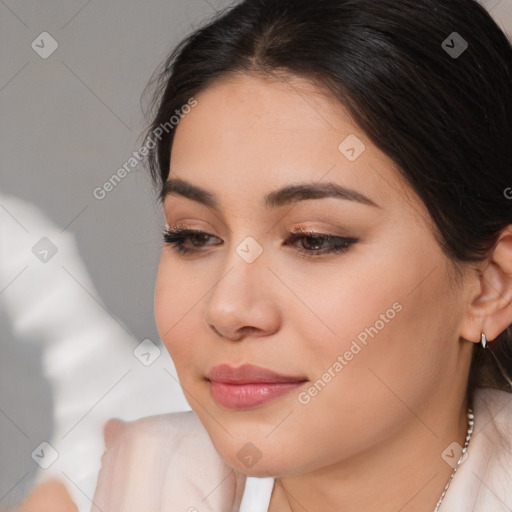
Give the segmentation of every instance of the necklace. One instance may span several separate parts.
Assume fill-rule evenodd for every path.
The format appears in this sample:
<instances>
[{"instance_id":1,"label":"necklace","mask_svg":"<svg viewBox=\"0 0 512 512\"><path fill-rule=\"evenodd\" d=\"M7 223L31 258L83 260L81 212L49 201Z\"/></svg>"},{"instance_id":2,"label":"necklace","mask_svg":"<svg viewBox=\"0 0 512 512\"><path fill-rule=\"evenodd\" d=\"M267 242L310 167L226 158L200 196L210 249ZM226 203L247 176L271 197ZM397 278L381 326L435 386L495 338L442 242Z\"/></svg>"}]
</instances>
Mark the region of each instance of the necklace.
<instances>
[{"instance_id":1,"label":"necklace","mask_svg":"<svg viewBox=\"0 0 512 512\"><path fill-rule=\"evenodd\" d=\"M452 480L458 468L461 464L466 453L468 445L472 435L473 431L474 421L474 416L472 408L468 408L467 416L468 420L468 428L466 434L465 443L460 456L446 485L439 499L433 512L438 512L441 504L444 498ZM291 507L288 496L286 496L288 504L291 511Z\"/></svg>"},{"instance_id":2,"label":"necklace","mask_svg":"<svg viewBox=\"0 0 512 512\"><path fill-rule=\"evenodd\" d=\"M473 431L474 421L474 416L473 411L469 407L467 416L468 418L468 427L465 440L465 443L460 456L447 483L435 508L433 512L438 512L441 503L444 498L452 480L458 468L462 462L468 446Z\"/></svg>"}]
</instances>

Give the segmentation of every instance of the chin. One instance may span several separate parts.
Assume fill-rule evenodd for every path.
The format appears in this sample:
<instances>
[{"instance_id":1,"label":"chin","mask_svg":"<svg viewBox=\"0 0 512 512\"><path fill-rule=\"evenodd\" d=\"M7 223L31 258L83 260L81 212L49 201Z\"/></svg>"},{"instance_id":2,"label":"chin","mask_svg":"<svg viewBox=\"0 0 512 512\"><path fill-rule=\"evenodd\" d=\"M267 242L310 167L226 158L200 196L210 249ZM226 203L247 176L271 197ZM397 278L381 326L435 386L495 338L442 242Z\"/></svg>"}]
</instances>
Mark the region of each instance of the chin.
<instances>
[{"instance_id":1,"label":"chin","mask_svg":"<svg viewBox=\"0 0 512 512\"><path fill-rule=\"evenodd\" d=\"M250 467L240 462L237 458L229 457L228 459L224 458L224 459L228 465L237 471L247 476L254 477L277 477L290 476L297 473L297 469L292 469L293 465L269 460L264 462L263 458L259 461L254 466Z\"/></svg>"},{"instance_id":2,"label":"chin","mask_svg":"<svg viewBox=\"0 0 512 512\"><path fill-rule=\"evenodd\" d=\"M299 448L293 448L292 446L284 447L281 439L276 438L271 444L268 440L251 441L251 436L238 436L236 441L224 439L219 443L213 438L214 446L219 454L229 466L242 473L248 476L260 477L279 476L289 476L299 473L306 462L298 457L301 452Z\"/></svg>"},{"instance_id":3,"label":"chin","mask_svg":"<svg viewBox=\"0 0 512 512\"><path fill-rule=\"evenodd\" d=\"M194 407L194 411L204 426L217 452L228 465L238 471L248 476L262 477L275 476L286 476L299 473L309 464L300 454L305 454L303 450L303 435L297 426L291 429L272 432L281 420L284 414L282 408L263 408L259 410L234 412L230 411L223 411L224 417L216 414L206 414L204 408ZM206 395L202 403L209 403L207 409L214 411L215 403L207 401ZM219 418L218 422L212 420L212 415ZM289 405L284 410L289 410ZM201 396L198 392L196 396Z\"/></svg>"}]
</instances>

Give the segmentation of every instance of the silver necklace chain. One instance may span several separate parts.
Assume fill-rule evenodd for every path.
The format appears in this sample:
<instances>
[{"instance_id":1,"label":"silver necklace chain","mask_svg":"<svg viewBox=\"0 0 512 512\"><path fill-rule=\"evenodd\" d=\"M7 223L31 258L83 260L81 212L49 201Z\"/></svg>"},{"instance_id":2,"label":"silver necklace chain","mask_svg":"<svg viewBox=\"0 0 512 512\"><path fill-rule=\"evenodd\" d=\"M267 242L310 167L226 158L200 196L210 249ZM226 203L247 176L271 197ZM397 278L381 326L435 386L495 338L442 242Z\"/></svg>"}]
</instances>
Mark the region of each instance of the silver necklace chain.
<instances>
[{"instance_id":1,"label":"silver necklace chain","mask_svg":"<svg viewBox=\"0 0 512 512\"><path fill-rule=\"evenodd\" d=\"M444 498L452 480L458 468L462 462L465 454L466 454L467 448L473 432L474 421L474 417L473 410L469 408L467 416L468 418L468 427L465 440L465 443L460 456L447 483L435 508L433 512L438 512L440 506Z\"/></svg>"}]
</instances>

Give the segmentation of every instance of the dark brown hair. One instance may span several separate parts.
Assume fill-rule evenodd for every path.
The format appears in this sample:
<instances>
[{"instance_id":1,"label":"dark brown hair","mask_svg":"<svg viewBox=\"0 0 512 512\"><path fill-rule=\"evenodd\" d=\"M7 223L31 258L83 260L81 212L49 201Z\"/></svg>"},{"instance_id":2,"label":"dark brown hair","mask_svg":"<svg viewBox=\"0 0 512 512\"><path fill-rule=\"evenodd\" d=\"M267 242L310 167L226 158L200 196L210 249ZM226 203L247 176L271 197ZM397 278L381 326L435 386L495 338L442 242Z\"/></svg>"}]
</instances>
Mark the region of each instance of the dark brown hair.
<instances>
[{"instance_id":1,"label":"dark brown hair","mask_svg":"<svg viewBox=\"0 0 512 512\"><path fill-rule=\"evenodd\" d=\"M396 163L399 171L425 204L429 212L435 236L459 277L462 265L480 262L489 257L503 228L512 223L512 200L505 195L512 185L512 45L486 10L474 0L245 0L219 13L203 27L193 32L169 55L152 84L157 84L151 112L152 122L147 134L148 138L189 100L218 79L232 73L285 74L308 79L330 91L346 109L370 140ZM468 394L477 386L488 386L511 391L512 359L512 328L507 328L485 351L476 345L470 372ZM154 181L161 184L167 179L174 131L170 129L149 152L148 163Z\"/></svg>"}]
</instances>

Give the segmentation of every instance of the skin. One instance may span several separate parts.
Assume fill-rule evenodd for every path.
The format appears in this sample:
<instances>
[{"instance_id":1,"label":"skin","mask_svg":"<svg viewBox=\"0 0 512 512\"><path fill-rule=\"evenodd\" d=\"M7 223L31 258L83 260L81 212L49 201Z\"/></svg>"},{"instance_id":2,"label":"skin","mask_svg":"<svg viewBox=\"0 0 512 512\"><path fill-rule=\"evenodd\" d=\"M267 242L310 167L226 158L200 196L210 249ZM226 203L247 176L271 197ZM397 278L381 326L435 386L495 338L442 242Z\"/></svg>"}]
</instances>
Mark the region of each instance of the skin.
<instances>
[{"instance_id":1,"label":"skin","mask_svg":"<svg viewBox=\"0 0 512 512\"><path fill-rule=\"evenodd\" d=\"M399 176L393 162L372 143L336 101L313 84L297 78L275 79L238 74L217 81L196 97L198 105L179 122L171 154L170 178L182 178L217 195L222 207L218 211L179 195L168 195L163 204L166 226L181 223L212 235L211 239L196 247L197 253L181 255L168 244L162 251L155 292L155 316L159 332L175 364L188 401L207 430L217 451L234 469L251 476L279 476L271 497L270 511L371 511L378 502L380 511L432 512L453 469L440 456L453 440L463 445L467 426L465 394L472 351L483 329L491 341L512 322L510 284L512 254L510 230L505 231L495 257L474 269L465 268L460 283L455 283L449 262L430 231L425 206ZM205 374L212 366L223 363L237 366L249 362L286 375L304 376L308 381L302 388L250 410L232 412L213 401ZM378 204L378 208L338 198L309 199L273 209L263 207L263 197L276 188L305 181L331 181L357 190ZM299 403L298 396L322 376L364 329L374 325L396 302L403 307L308 404ZM345 252L308 258L300 253L319 242L311 239L285 246L290 230L298 227L359 240ZM349 161L337 148L349 134L355 134L367 147L355 161ZM237 246L250 235L264 250L250 265L236 253ZM249 441L263 456L248 469L236 454ZM185 245L194 250L191 239Z\"/></svg>"}]
</instances>

